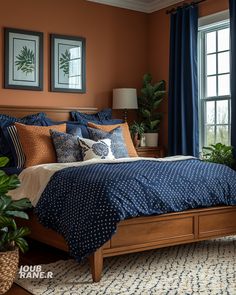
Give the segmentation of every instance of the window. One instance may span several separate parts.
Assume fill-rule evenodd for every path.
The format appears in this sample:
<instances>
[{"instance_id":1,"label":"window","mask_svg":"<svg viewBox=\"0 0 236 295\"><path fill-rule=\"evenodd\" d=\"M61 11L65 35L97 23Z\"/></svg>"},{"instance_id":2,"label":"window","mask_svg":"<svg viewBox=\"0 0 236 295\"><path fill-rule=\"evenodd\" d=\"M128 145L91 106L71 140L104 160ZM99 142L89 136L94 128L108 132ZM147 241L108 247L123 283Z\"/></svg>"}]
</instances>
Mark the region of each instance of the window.
<instances>
[{"instance_id":1,"label":"window","mask_svg":"<svg viewBox=\"0 0 236 295\"><path fill-rule=\"evenodd\" d=\"M199 92L200 104L199 108L200 114L200 139L201 147L220 142L227 145L230 144L230 123L231 119L230 112L230 37L229 22L225 21L220 23L211 25L199 29L199 85L200 87Z\"/></svg>"}]
</instances>

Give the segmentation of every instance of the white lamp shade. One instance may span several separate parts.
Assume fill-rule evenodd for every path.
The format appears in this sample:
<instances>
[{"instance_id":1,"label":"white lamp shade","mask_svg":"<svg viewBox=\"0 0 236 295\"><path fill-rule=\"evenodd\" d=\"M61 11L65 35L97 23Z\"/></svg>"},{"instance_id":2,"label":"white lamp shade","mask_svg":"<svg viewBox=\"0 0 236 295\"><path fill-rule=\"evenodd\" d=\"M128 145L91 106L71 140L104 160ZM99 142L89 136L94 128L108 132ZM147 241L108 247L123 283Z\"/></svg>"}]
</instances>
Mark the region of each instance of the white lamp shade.
<instances>
[{"instance_id":1,"label":"white lamp shade","mask_svg":"<svg viewBox=\"0 0 236 295\"><path fill-rule=\"evenodd\" d=\"M113 109L138 109L137 96L137 90L133 88L116 88L118 89L113 89Z\"/></svg>"}]
</instances>

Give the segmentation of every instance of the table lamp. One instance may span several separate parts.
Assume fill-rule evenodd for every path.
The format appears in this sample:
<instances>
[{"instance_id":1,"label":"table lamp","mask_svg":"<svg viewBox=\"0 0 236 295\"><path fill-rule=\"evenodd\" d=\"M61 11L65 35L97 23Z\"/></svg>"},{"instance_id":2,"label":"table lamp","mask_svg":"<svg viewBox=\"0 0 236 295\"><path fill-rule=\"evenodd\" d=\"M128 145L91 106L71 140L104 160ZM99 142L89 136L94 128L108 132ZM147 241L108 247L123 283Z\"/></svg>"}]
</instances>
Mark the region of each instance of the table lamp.
<instances>
[{"instance_id":1,"label":"table lamp","mask_svg":"<svg viewBox=\"0 0 236 295\"><path fill-rule=\"evenodd\" d=\"M137 96L137 90L133 88L115 88L117 89L113 89L113 109L123 109L124 111L124 121L127 122L127 117L128 109L138 109Z\"/></svg>"}]
</instances>

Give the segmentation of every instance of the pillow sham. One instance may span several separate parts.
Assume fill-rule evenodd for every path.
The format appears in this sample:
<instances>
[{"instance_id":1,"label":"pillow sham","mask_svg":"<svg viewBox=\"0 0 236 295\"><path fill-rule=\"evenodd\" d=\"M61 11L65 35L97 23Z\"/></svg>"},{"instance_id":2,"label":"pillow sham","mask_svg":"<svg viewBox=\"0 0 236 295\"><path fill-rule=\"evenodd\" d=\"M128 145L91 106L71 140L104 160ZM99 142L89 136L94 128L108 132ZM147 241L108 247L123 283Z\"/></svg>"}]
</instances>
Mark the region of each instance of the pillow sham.
<instances>
[{"instance_id":1,"label":"pillow sham","mask_svg":"<svg viewBox=\"0 0 236 295\"><path fill-rule=\"evenodd\" d=\"M113 130L118 127L121 127L124 139L127 149L128 153L130 157L138 157L137 153L134 146L130 135L129 128L127 123L112 125L100 125L89 122L88 125L89 127L96 128L103 131L108 132L109 132Z\"/></svg>"},{"instance_id":2,"label":"pillow sham","mask_svg":"<svg viewBox=\"0 0 236 295\"><path fill-rule=\"evenodd\" d=\"M50 128L60 132L66 132L66 124L64 124L53 126L35 126L27 125L16 123L15 124L20 141L21 142L26 159L24 167L28 167L36 165L48 163L52 163L56 162L56 155L50 135Z\"/></svg>"},{"instance_id":3,"label":"pillow sham","mask_svg":"<svg viewBox=\"0 0 236 295\"><path fill-rule=\"evenodd\" d=\"M105 109L104 109L94 114L90 114L82 113L78 111L71 111L70 114L72 118L73 121L84 121L84 120L88 122L89 121L95 121L110 120L112 117L112 110L109 108Z\"/></svg>"},{"instance_id":4,"label":"pillow sham","mask_svg":"<svg viewBox=\"0 0 236 295\"><path fill-rule=\"evenodd\" d=\"M122 158L129 157L125 142L124 143L124 139L121 127L118 127L113 130L109 132L107 132L94 128L88 127L88 129L89 135L91 139L96 141L108 138L111 139L111 148L113 155L114 153L115 158Z\"/></svg>"},{"instance_id":5,"label":"pillow sham","mask_svg":"<svg viewBox=\"0 0 236 295\"><path fill-rule=\"evenodd\" d=\"M94 141L90 139L80 138L78 138L79 144L81 148L83 159L84 161L92 159L98 159L111 160L115 159L115 158L111 150L111 140L109 139L105 139L97 141Z\"/></svg>"},{"instance_id":6,"label":"pillow sham","mask_svg":"<svg viewBox=\"0 0 236 295\"><path fill-rule=\"evenodd\" d=\"M78 140L78 136L76 136L71 134L55 131L57 130L50 129L50 132L56 152L57 158L57 162L61 163L65 163L82 161L83 159L80 146L79 145Z\"/></svg>"},{"instance_id":7,"label":"pillow sham","mask_svg":"<svg viewBox=\"0 0 236 295\"><path fill-rule=\"evenodd\" d=\"M45 126L46 126L45 117L46 117L45 113L41 112L39 113L30 115L20 118L18 118L3 114L0 114L0 156L7 156L10 160L9 165L13 167L17 165L14 162L13 155L12 155L10 146L9 145L7 139L6 139L4 134L3 129L17 122L20 123L28 125Z\"/></svg>"}]
</instances>

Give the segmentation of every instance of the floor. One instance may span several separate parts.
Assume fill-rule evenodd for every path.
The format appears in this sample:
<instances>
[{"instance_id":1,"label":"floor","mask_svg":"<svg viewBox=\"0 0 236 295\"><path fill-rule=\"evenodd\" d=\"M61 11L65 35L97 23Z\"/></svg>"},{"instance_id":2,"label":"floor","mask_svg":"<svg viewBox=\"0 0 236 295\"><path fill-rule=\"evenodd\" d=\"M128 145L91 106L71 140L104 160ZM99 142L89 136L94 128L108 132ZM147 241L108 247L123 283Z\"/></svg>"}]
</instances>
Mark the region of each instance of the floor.
<instances>
[{"instance_id":1,"label":"floor","mask_svg":"<svg viewBox=\"0 0 236 295\"><path fill-rule=\"evenodd\" d=\"M57 261L57 260L69 258L69 256L64 252L56 249L34 241L29 241L29 248L30 250L25 254L20 256L20 265L38 265ZM19 286L15 284L13 284L12 288L4 295L30 295L32 294L28 292Z\"/></svg>"}]
</instances>

